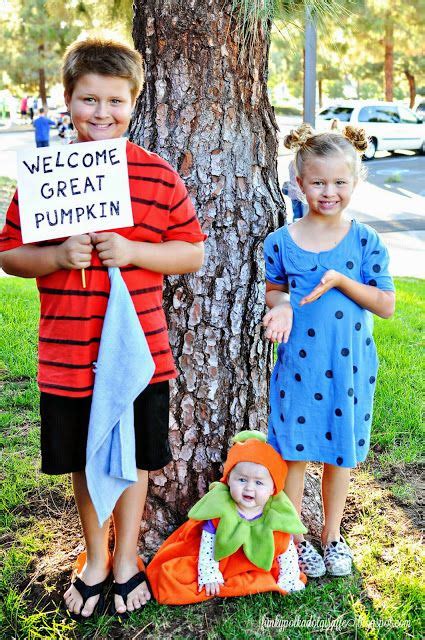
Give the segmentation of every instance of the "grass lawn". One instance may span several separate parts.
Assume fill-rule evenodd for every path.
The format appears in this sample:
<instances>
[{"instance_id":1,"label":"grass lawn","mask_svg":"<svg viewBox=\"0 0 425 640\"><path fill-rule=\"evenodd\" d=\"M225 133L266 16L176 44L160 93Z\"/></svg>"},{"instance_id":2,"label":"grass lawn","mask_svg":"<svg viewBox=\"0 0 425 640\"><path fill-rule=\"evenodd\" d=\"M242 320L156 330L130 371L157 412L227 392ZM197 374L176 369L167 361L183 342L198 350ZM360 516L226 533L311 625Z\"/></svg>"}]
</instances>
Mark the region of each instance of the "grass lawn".
<instances>
[{"instance_id":1,"label":"grass lawn","mask_svg":"<svg viewBox=\"0 0 425 640\"><path fill-rule=\"evenodd\" d=\"M202 638L215 639L276 638L302 640L313 638L405 639L425 637L421 617L423 601L422 550L418 530L418 504L419 474L423 436L420 399L423 394L423 370L421 366L421 320L424 316L425 281L397 279L397 313L391 320L376 320L375 335L381 364L377 387L372 444L368 462L353 474L343 528L355 554L355 573L349 578L311 580L304 592L285 597L269 594L226 600L215 599L204 604L184 607L166 607L151 603L122 626L106 616L79 626L68 618L60 607L61 597L69 578L69 568L83 544L68 477L46 477L39 473L38 394L35 381L37 342L38 301L34 282L3 277L0 281L0 434L2 450L0 473L2 482L0 524L1 557L0 590L0 639L165 638Z\"/></svg>"}]
</instances>

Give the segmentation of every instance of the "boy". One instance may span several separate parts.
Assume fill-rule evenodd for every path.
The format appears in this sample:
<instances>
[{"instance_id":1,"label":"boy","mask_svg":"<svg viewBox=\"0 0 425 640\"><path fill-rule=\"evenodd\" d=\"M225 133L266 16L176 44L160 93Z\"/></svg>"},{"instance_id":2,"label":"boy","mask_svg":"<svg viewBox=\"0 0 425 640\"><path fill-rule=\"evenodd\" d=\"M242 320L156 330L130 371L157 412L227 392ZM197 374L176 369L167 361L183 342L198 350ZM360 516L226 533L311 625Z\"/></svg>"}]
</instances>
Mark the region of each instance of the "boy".
<instances>
[{"instance_id":1,"label":"boy","mask_svg":"<svg viewBox=\"0 0 425 640\"><path fill-rule=\"evenodd\" d=\"M35 119L32 123L35 130L35 139L37 147L48 147L50 142L50 127L54 126L55 122L46 116L42 106L39 111L39 117Z\"/></svg>"},{"instance_id":2,"label":"boy","mask_svg":"<svg viewBox=\"0 0 425 640\"><path fill-rule=\"evenodd\" d=\"M12 200L0 241L5 272L24 277L36 277L41 303L38 382L40 391L42 470L49 474L72 473L74 492L86 543L87 559L74 584L65 593L65 603L72 614L90 618L94 611L111 568L115 582L114 609L120 614L140 608L151 598L137 559L137 542L147 491L148 471L163 468L171 459L168 438L168 383L177 375L168 340L166 319L162 307L163 274L181 274L199 270L203 261L203 235L183 183L174 170L158 156L127 141L127 155L134 227L22 246L17 195ZM92 364L96 359L109 290L109 266L120 267L147 339L156 367L151 383L134 402L134 412L138 481L123 493L114 510L115 546L112 562L108 550L108 522L100 528L87 488L85 473L85 453L93 380ZM119 43L94 39L73 43L64 55L63 74L65 102L71 114L78 142L98 141L122 136L128 127L133 106L143 84L143 62L139 53ZM86 269L87 289L82 289L80 269Z\"/></svg>"}]
</instances>

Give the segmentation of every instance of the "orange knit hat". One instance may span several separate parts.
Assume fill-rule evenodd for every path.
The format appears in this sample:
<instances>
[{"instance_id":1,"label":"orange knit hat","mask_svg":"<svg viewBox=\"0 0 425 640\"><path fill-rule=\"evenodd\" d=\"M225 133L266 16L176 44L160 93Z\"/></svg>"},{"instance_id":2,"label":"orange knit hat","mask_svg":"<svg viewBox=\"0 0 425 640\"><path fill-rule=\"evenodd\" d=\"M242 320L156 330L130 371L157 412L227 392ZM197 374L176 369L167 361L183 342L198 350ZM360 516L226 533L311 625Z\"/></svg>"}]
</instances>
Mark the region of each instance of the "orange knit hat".
<instances>
[{"instance_id":1,"label":"orange knit hat","mask_svg":"<svg viewBox=\"0 0 425 640\"><path fill-rule=\"evenodd\" d=\"M251 462L262 465L268 469L273 480L275 489L274 494L276 494L283 490L287 473L287 465L280 455L271 445L266 443L266 436L261 432L254 430L247 430L242 431L232 438L233 444L228 453L227 459L224 464L223 475L220 481L226 484L230 472L234 466L240 462Z\"/></svg>"}]
</instances>

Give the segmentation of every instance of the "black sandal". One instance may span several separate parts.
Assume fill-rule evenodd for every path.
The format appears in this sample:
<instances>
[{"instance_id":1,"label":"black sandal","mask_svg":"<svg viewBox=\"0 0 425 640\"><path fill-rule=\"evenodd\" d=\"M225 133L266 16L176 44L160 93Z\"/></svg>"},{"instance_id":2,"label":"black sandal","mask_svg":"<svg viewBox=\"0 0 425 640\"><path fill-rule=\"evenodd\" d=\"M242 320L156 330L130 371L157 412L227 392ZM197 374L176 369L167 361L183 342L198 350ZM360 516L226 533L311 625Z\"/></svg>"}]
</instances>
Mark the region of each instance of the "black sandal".
<instances>
[{"instance_id":1,"label":"black sandal","mask_svg":"<svg viewBox=\"0 0 425 640\"><path fill-rule=\"evenodd\" d=\"M142 583L145 582L152 599L152 591L146 575L144 571L140 571L136 574L125 583L118 583L114 581L112 585L112 594L117 595L122 597L125 605L127 606L127 600L129 593ZM115 605L114 599L111 600L110 615L125 618L129 616L133 612L126 611L122 613L117 612Z\"/></svg>"},{"instance_id":2,"label":"black sandal","mask_svg":"<svg viewBox=\"0 0 425 640\"><path fill-rule=\"evenodd\" d=\"M76 614L67 610L72 619L80 622L91 619L95 614L100 615L104 612L105 604L105 600L103 591L105 586L109 580L109 575L104 581L91 586L86 585L78 576L72 584L81 596L83 600L80 613ZM82 616L81 612L84 607L87 600L91 597L95 596L99 594L99 598L90 616Z\"/></svg>"}]
</instances>

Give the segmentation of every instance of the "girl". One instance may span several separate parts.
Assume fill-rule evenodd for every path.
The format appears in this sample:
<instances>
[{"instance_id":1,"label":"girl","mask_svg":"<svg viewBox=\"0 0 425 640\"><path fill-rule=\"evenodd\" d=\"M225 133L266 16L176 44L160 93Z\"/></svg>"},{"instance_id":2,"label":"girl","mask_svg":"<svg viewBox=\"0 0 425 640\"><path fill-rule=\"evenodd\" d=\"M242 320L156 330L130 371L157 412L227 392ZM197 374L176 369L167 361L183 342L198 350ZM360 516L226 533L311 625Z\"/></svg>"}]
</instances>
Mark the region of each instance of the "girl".
<instances>
[{"instance_id":1,"label":"girl","mask_svg":"<svg viewBox=\"0 0 425 640\"><path fill-rule=\"evenodd\" d=\"M322 494L324 517L322 544L324 558L300 535L296 539L300 567L307 576L318 577L326 572L338 576L351 574L352 553L339 532L348 489L350 470L365 459L369 445L372 410L378 362L372 335L373 321L371 312L385 319L393 315L395 299L393 282L388 272L388 253L374 229L343 217L361 172L361 153L368 146L364 131L347 126L342 134L334 132L315 134L309 125L305 124L285 138L285 146L296 151L295 162L298 182L309 204L308 214L296 223L279 229L268 236L265 242L266 284L266 303L270 309L263 319L267 339L279 343L277 362L271 379L270 398L269 441L288 462L286 492L300 513L304 484L304 475L307 461L323 461Z\"/></svg>"},{"instance_id":2,"label":"girl","mask_svg":"<svg viewBox=\"0 0 425 640\"><path fill-rule=\"evenodd\" d=\"M146 570L152 591L160 604L188 604L202 601L216 595L221 597L238 596L269 591L285 593L304 589L306 578L299 570L298 557L290 533L306 532L295 509L283 491L287 469L284 460L266 441L265 435L257 431L242 431L233 438L234 444L229 451L220 482L213 482L209 491L189 512L189 519L164 542Z\"/></svg>"}]
</instances>

